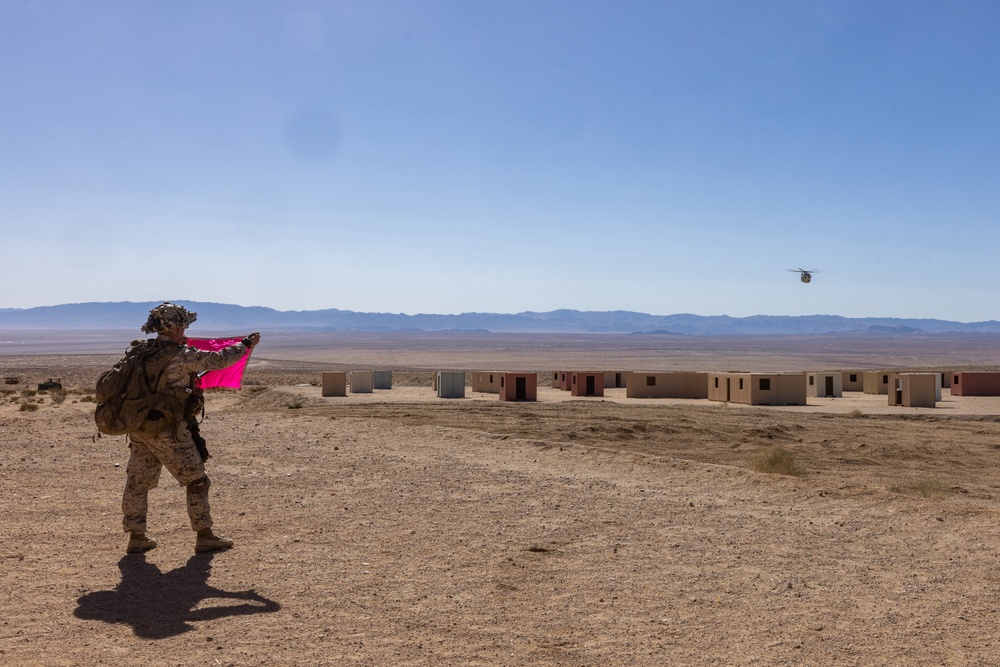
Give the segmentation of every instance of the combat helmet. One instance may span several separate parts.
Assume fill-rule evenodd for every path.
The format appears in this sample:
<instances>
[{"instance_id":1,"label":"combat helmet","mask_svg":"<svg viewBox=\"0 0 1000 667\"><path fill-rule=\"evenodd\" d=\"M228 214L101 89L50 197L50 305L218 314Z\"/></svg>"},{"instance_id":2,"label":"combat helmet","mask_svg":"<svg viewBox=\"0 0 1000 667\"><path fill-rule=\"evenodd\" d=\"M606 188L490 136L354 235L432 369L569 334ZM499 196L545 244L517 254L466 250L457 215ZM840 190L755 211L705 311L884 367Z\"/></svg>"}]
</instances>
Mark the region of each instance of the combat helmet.
<instances>
[{"instance_id":1,"label":"combat helmet","mask_svg":"<svg viewBox=\"0 0 1000 667\"><path fill-rule=\"evenodd\" d=\"M169 302L165 302L150 310L147 321L140 329L146 333L163 333L167 330L178 327L185 328L197 319L197 313L189 311L182 306Z\"/></svg>"}]
</instances>

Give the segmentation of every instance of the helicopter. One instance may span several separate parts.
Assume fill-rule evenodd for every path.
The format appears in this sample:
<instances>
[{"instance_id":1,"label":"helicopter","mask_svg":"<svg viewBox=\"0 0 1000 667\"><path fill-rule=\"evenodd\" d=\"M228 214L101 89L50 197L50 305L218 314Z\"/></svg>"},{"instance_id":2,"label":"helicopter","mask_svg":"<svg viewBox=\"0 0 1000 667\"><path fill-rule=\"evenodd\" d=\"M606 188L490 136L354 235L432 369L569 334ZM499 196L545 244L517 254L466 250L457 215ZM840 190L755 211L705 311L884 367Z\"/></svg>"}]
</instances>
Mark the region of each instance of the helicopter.
<instances>
[{"instance_id":1,"label":"helicopter","mask_svg":"<svg viewBox=\"0 0 1000 667\"><path fill-rule=\"evenodd\" d=\"M800 273L800 279L802 283L810 283L812 278L813 273L820 272L816 269L804 269L798 268L796 269L788 269L788 271Z\"/></svg>"}]
</instances>

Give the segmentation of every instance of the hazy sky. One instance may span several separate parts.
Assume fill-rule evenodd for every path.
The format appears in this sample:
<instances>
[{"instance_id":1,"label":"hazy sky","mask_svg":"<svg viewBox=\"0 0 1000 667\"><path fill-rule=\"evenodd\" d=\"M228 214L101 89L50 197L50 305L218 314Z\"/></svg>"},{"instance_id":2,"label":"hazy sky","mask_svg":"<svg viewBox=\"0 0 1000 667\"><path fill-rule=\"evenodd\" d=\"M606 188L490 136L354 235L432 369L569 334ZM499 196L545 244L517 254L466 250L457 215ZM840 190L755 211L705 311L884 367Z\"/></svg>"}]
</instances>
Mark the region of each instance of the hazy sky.
<instances>
[{"instance_id":1,"label":"hazy sky","mask_svg":"<svg viewBox=\"0 0 1000 667\"><path fill-rule=\"evenodd\" d=\"M514 312L563 308L743 316L756 314L926 317L970 321L1000 318L1000 2L984 1L715 0L416 0L168 2L0 0L0 218L2 224L0 308L94 301L197 300L298 310L327 308L404 313ZM787 268L822 269L808 286Z\"/></svg>"}]
</instances>

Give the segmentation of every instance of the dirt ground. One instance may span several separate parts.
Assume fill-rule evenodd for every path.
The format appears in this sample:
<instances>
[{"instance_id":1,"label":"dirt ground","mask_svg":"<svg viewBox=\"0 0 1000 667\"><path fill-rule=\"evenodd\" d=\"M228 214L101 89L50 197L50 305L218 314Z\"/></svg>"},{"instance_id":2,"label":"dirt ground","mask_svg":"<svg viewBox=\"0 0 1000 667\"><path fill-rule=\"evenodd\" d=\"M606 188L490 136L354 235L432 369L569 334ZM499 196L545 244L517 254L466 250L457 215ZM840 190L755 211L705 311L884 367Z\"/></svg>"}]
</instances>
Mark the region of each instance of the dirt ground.
<instances>
[{"instance_id":1,"label":"dirt ground","mask_svg":"<svg viewBox=\"0 0 1000 667\"><path fill-rule=\"evenodd\" d=\"M19 379L0 393L0 665L47 665L955 665L999 665L1000 549L1000 398L945 397L936 409L887 408L883 397L849 394L843 399L810 399L807 407L755 408L698 401L624 399L624 390L611 390L605 399L575 399L543 386L537 403L500 403L494 395L468 393L467 399L435 399L429 368L653 370L994 369L997 338L912 338L871 342L852 337L662 341L659 346L622 337L503 338L267 335L250 364L242 391L210 394L203 430L213 455L208 462L216 527L237 542L230 552L195 556L181 488L166 474L150 498L150 532L161 544L146 555L125 556L119 508L128 448L123 437L94 437L92 383L128 343L95 336L82 347L0 331L0 376ZM394 368L394 389L323 399L317 386L321 371L356 367ZM796 475L760 472L761 456L788 453ZM59 377L66 391L31 394L37 382Z\"/></svg>"}]
</instances>

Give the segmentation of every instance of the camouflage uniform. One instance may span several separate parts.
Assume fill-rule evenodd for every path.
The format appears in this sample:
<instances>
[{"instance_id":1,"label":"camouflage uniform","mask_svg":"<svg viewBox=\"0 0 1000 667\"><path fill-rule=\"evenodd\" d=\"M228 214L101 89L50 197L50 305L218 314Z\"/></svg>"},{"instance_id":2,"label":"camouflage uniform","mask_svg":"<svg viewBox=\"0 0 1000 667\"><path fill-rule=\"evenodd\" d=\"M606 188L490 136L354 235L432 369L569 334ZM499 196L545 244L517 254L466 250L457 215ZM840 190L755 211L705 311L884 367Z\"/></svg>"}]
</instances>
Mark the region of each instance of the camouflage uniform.
<instances>
[{"instance_id":1,"label":"camouflage uniform","mask_svg":"<svg viewBox=\"0 0 1000 667\"><path fill-rule=\"evenodd\" d=\"M247 351L246 343L238 343L217 351L205 351L173 343L160 334L157 342L176 345L178 353L166 365L158 392L160 399L141 430L129 435L131 453L127 468L127 478L122 503L124 531L131 533L145 533L149 491L158 485L161 469L165 467L181 486L187 487L187 509L192 528L196 531L212 527L208 497L209 481L188 421L199 408L200 391L195 388L197 374L201 371L222 369L238 361Z\"/></svg>"}]
</instances>

